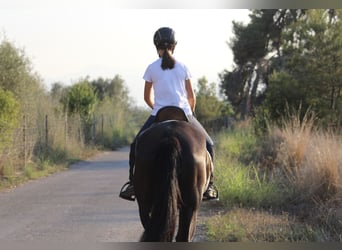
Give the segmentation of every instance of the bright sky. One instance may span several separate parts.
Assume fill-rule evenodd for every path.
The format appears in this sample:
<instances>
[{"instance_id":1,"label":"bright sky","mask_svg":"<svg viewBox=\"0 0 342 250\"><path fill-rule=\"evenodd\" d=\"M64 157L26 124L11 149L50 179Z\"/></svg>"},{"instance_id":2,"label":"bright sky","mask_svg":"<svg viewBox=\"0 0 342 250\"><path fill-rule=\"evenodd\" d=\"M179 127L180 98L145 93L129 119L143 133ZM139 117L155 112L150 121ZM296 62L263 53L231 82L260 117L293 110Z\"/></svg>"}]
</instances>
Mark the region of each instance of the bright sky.
<instances>
[{"instance_id":1,"label":"bright sky","mask_svg":"<svg viewBox=\"0 0 342 250\"><path fill-rule=\"evenodd\" d=\"M66 85L74 83L81 78L89 75L92 80L99 77L112 78L117 74L122 77L136 103L141 106L145 105L143 101L143 88L144 84L142 76L148 64L158 58L153 43L154 32L159 28L165 26L171 27L175 30L178 43L174 54L176 58L186 64L192 73L194 87L199 77L205 76L209 82L218 82L218 74L225 69L230 69L233 64L232 52L227 44L232 35L231 28L231 20L248 22L249 11L244 9L119 9L104 0L91 1L80 0L1 0L0 7L0 41L5 37L14 43L16 47L23 48L33 65L34 70L40 75L48 90L53 82L61 82Z\"/></svg>"}]
</instances>

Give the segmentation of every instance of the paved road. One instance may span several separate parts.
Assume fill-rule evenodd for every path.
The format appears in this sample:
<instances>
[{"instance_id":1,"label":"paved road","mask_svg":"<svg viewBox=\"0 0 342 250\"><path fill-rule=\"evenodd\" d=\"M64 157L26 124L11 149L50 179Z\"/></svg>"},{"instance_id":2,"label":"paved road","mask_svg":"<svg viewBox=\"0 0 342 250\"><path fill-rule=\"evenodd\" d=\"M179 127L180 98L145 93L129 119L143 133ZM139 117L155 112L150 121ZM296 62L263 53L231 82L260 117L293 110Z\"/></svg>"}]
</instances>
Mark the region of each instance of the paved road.
<instances>
[{"instance_id":1,"label":"paved road","mask_svg":"<svg viewBox=\"0 0 342 250\"><path fill-rule=\"evenodd\" d=\"M32 181L14 189L0 193L0 240L7 240L11 241L24 240L80 242L137 242L143 230L138 215L138 208L136 202L125 201L118 197L118 193L128 174L128 147L114 152L104 152L89 160L75 164L68 170L43 179Z\"/></svg>"}]
</instances>

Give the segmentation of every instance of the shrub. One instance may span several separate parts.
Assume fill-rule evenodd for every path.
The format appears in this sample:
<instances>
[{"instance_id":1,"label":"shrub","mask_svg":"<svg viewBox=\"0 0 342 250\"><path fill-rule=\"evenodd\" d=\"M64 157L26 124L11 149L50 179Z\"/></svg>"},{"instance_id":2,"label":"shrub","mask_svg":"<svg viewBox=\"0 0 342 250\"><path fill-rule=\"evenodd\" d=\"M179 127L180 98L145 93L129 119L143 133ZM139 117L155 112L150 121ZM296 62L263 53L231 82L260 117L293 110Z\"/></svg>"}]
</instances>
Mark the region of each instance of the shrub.
<instances>
[{"instance_id":1,"label":"shrub","mask_svg":"<svg viewBox=\"0 0 342 250\"><path fill-rule=\"evenodd\" d=\"M1 153L1 149L6 146L7 143L12 139L11 136L14 129L18 123L18 119L19 105L17 101L15 100L14 96L11 92L3 90L0 86L0 155Z\"/></svg>"},{"instance_id":2,"label":"shrub","mask_svg":"<svg viewBox=\"0 0 342 250\"><path fill-rule=\"evenodd\" d=\"M303 201L310 202L318 199L323 200L329 199L338 194L342 183L342 142L333 134L319 130L314 127L315 116L309 113L307 113L302 120L298 115L291 115L284 119L282 128L272 127L269 132L268 143L273 146L268 148L276 149L276 152L265 153L273 156L273 167L277 173L282 173L284 178L280 174L277 178L285 184L294 187L296 195L293 199L297 202Z\"/></svg>"}]
</instances>

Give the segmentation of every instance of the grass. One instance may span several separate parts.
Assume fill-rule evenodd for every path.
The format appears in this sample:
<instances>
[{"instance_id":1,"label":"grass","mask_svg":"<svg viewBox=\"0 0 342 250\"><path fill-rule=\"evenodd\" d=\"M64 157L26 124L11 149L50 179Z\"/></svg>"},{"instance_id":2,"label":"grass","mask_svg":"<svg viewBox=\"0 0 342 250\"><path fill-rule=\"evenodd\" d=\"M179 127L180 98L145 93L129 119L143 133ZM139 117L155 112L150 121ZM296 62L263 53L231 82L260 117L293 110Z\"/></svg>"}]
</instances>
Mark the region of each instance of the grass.
<instances>
[{"instance_id":1,"label":"grass","mask_svg":"<svg viewBox=\"0 0 342 250\"><path fill-rule=\"evenodd\" d=\"M225 212L220 215L210 218L207 223L209 239L213 241L291 242L304 241L342 241L342 217L340 209L342 202L342 139L332 133L324 132L314 127L315 117L307 114L301 120L298 115L294 114L284 119L281 127L270 126L265 137L256 137L251 126L245 124L233 130L227 131L217 135L217 154L215 168L216 183L219 187L221 204Z\"/></svg>"},{"instance_id":2,"label":"grass","mask_svg":"<svg viewBox=\"0 0 342 250\"><path fill-rule=\"evenodd\" d=\"M39 157L35 157L24 165L23 160L17 159L15 163L12 158L9 158L5 161L2 162L3 167L1 168L0 175L0 191L4 189L12 188L22 184L30 180L33 180L45 177L57 172L65 170L73 163L86 158L98 152L95 148L89 147L84 147L82 150L76 147L71 150L66 151L68 150L58 147L54 149L49 148L39 154ZM21 166L17 167L14 166Z\"/></svg>"},{"instance_id":3,"label":"grass","mask_svg":"<svg viewBox=\"0 0 342 250\"><path fill-rule=\"evenodd\" d=\"M245 166L236 160L226 158L227 161L216 161L217 167L216 174L216 182L220 189L220 195L223 205L236 204L246 206L252 206L259 207L270 206L274 204L278 205L283 202L283 198L280 198L281 188L277 183L267 180L266 177L258 174L255 166L251 165L249 166Z\"/></svg>"},{"instance_id":4,"label":"grass","mask_svg":"<svg viewBox=\"0 0 342 250\"><path fill-rule=\"evenodd\" d=\"M246 206L262 207L275 205L280 206L286 199L280 195L284 195L283 187L271 179L264 173L259 172L258 166L254 163L255 153L255 148L257 148L257 139L253 134L251 129L245 127L232 131L223 133L217 136L218 140L217 157L216 156L215 170L216 182L220 189L220 195L223 205L236 204Z\"/></svg>"},{"instance_id":5,"label":"grass","mask_svg":"<svg viewBox=\"0 0 342 250\"><path fill-rule=\"evenodd\" d=\"M287 213L274 214L268 211L242 208L234 208L223 215L211 218L208 228L209 239L224 242L296 242L319 241L325 241L325 236L324 232L320 232L319 228L314 228L310 225L304 224L297 221Z\"/></svg>"},{"instance_id":6,"label":"grass","mask_svg":"<svg viewBox=\"0 0 342 250\"><path fill-rule=\"evenodd\" d=\"M20 170L15 172L11 171L11 173L5 173L2 177L0 183L0 191L4 189L12 188L17 186L28 181L29 180L33 180L48 176L52 174L57 172L62 171L68 168L69 164L66 163L62 164L53 164L46 162L38 164L31 162L24 168Z\"/></svg>"}]
</instances>

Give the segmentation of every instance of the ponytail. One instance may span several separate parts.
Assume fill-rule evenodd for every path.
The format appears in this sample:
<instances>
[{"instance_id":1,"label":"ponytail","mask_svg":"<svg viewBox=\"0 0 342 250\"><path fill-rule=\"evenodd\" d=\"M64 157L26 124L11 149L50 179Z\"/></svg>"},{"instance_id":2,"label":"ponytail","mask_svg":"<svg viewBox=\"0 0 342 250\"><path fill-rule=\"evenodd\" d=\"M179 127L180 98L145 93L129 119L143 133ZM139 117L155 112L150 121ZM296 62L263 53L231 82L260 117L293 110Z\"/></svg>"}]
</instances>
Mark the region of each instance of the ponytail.
<instances>
[{"instance_id":1,"label":"ponytail","mask_svg":"<svg viewBox=\"0 0 342 250\"><path fill-rule=\"evenodd\" d=\"M175 61L176 62L174 58L171 54L169 50L167 49L165 49L163 54L161 67L162 67L163 70L169 69L173 69L175 65Z\"/></svg>"}]
</instances>

